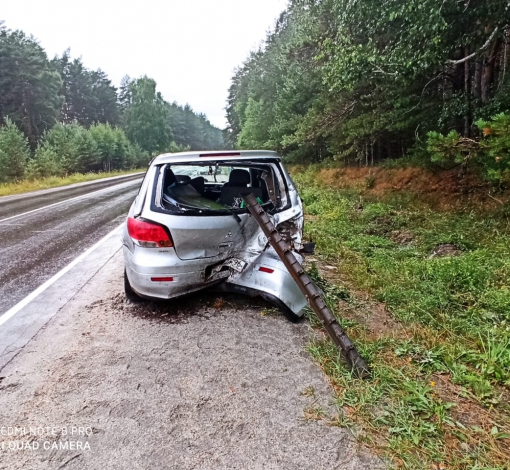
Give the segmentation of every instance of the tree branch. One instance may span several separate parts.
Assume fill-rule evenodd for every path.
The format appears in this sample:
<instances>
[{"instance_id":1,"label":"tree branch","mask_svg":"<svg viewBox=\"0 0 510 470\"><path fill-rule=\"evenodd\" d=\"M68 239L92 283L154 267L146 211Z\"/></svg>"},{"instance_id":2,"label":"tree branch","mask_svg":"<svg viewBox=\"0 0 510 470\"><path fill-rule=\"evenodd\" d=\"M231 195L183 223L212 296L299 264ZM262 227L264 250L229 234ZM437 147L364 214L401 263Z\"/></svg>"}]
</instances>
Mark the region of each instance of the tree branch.
<instances>
[{"instance_id":1,"label":"tree branch","mask_svg":"<svg viewBox=\"0 0 510 470\"><path fill-rule=\"evenodd\" d=\"M397 72L386 72L380 67L376 65L375 66L375 70L372 71L375 73L381 73L385 75L390 75L394 76L397 75Z\"/></svg>"},{"instance_id":2,"label":"tree branch","mask_svg":"<svg viewBox=\"0 0 510 470\"><path fill-rule=\"evenodd\" d=\"M462 59L458 60L447 60L447 63L454 65L457 65L465 62L470 59L474 57L478 54L486 49L490 44L494 37L498 31L498 27L496 27L487 40L478 50Z\"/></svg>"}]
</instances>

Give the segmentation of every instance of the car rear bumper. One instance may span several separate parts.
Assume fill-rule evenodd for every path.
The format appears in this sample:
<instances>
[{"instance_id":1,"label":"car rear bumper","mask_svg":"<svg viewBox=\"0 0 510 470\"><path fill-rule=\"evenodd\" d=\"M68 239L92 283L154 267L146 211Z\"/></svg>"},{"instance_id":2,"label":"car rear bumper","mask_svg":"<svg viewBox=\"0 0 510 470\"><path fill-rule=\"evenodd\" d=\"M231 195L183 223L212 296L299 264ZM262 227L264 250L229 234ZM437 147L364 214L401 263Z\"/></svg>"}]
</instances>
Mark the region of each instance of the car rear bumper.
<instances>
[{"instance_id":1,"label":"car rear bumper","mask_svg":"<svg viewBox=\"0 0 510 470\"><path fill-rule=\"evenodd\" d=\"M206 288L221 280L213 282L207 282L205 278L205 268L203 260L182 262L174 253L168 252L162 253L157 250L141 249L141 253L131 252L125 245L123 248L126 273L130 284L133 290L142 297L157 299L168 299ZM162 278L171 278L171 280L159 280Z\"/></svg>"},{"instance_id":2,"label":"car rear bumper","mask_svg":"<svg viewBox=\"0 0 510 470\"><path fill-rule=\"evenodd\" d=\"M163 252L152 249L141 249L137 254L138 248L133 252L123 246L126 272L130 284L133 290L142 297L157 299L169 299L204 289L221 283L219 290L235 292L251 296L260 296L281 308L292 316L301 317L307 304L306 299L282 262L271 248L258 255L245 257L247 264L241 273L228 271L220 272L220 276L206 278L206 271L209 263L204 263L204 259L182 261L170 250Z\"/></svg>"},{"instance_id":3,"label":"car rear bumper","mask_svg":"<svg viewBox=\"0 0 510 470\"><path fill-rule=\"evenodd\" d=\"M308 304L305 297L283 263L278 257L271 247L258 256L241 274L231 276L228 280L228 283L237 286L234 290L239 293L243 293L242 288L246 289L246 294L252 296L257 294L276 304L282 309L284 304L295 316L299 317L303 316L305 308ZM296 254L297 258L301 261L300 255ZM271 298L278 299L277 301L272 301Z\"/></svg>"}]
</instances>

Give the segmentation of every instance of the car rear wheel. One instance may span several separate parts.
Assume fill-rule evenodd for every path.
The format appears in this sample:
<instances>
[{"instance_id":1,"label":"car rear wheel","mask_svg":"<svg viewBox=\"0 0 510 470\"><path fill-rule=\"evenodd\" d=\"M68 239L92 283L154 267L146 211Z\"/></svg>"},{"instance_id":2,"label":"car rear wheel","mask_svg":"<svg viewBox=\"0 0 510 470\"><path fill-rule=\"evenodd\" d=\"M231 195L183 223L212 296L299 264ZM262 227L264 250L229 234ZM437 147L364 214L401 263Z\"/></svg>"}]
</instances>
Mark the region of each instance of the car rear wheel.
<instances>
[{"instance_id":1,"label":"car rear wheel","mask_svg":"<svg viewBox=\"0 0 510 470\"><path fill-rule=\"evenodd\" d=\"M127 299L131 301L138 302L144 300L144 299L137 294L132 288L129 282L129 280L127 276L126 270L124 270L124 288L125 294Z\"/></svg>"}]
</instances>

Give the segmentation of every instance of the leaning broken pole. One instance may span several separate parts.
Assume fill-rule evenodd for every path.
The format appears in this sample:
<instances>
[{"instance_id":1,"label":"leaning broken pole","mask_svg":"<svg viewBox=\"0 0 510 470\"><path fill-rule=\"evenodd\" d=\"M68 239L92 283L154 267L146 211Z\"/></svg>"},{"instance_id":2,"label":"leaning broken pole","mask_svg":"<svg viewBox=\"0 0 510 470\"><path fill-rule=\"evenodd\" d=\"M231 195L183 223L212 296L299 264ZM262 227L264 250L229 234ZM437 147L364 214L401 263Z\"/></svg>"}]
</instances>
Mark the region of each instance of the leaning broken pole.
<instances>
[{"instance_id":1,"label":"leaning broken pole","mask_svg":"<svg viewBox=\"0 0 510 470\"><path fill-rule=\"evenodd\" d=\"M369 376L370 371L368 366L335 318L333 314L326 304L320 291L306 273L295 257L287 242L285 241L258 202L252 193L241 193L242 197L251 214L257 222L280 258L306 298L310 306L315 312L330 336L339 349L342 356L358 377L365 378Z\"/></svg>"}]
</instances>

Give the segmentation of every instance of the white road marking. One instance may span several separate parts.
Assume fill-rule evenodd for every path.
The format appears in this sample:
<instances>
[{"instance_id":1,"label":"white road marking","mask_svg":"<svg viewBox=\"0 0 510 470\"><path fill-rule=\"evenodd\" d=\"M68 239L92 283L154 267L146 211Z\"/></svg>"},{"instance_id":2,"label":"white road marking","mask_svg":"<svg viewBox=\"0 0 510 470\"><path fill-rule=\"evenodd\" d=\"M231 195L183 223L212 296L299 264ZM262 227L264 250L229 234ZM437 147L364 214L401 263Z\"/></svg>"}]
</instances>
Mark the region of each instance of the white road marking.
<instances>
[{"instance_id":1,"label":"white road marking","mask_svg":"<svg viewBox=\"0 0 510 470\"><path fill-rule=\"evenodd\" d=\"M79 263L95 250L118 232L123 227L124 223L123 222L94 245L88 249L56 274L11 308L0 317L0 326L2 325L15 315L38 296Z\"/></svg>"},{"instance_id":2,"label":"white road marking","mask_svg":"<svg viewBox=\"0 0 510 470\"><path fill-rule=\"evenodd\" d=\"M105 188L68 199L55 203L36 209L19 214L9 217L0 220L0 224L6 221L21 217L27 215L40 211L63 204L68 202L75 201L80 199L84 199L90 196L95 195L102 192L107 192L111 190L118 185L123 184L130 183L131 181L117 184L116 185ZM138 180L133 180L134 181Z\"/></svg>"}]
</instances>

